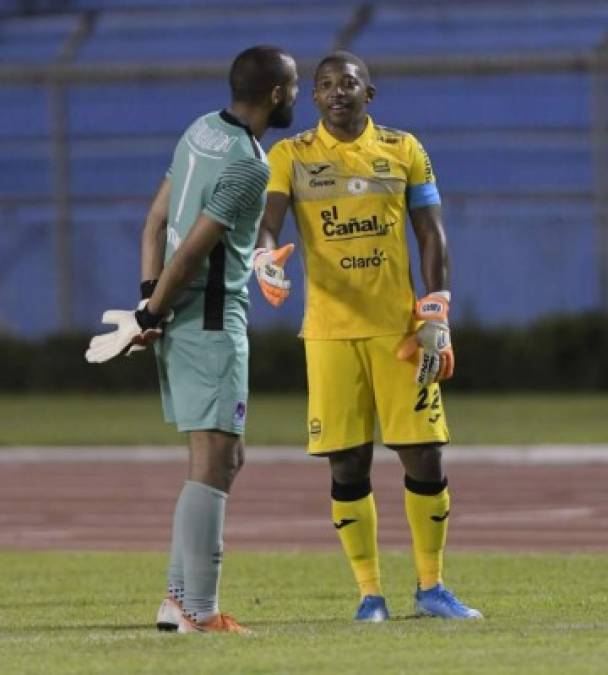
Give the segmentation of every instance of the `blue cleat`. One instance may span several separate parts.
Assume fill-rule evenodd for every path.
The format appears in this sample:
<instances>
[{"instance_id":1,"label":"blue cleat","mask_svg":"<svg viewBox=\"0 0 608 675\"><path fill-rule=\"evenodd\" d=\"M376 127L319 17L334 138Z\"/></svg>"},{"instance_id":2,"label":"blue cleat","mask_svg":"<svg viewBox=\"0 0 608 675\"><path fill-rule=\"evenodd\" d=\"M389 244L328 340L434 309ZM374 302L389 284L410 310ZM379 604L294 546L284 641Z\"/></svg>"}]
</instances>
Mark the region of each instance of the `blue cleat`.
<instances>
[{"instance_id":1,"label":"blue cleat","mask_svg":"<svg viewBox=\"0 0 608 675\"><path fill-rule=\"evenodd\" d=\"M389 615L384 596L367 595L362 599L355 616L355 620L376 623L388 620L389 619Z\"/></svg>"},{"instance_id":2,"label":"blue cleat","mask_svg":"<svg viewBox=\"0 0 608 675\"><path fill-rule=\"evenodd\" d=\"M460 602L454 595L441 584L440 583L428 590L422 590L418 589L415 595L415 612L417 616L424 616L439 617L447 619L483 619L483 615L477 610L469 607Z\"/></svg>"}]
</instances>

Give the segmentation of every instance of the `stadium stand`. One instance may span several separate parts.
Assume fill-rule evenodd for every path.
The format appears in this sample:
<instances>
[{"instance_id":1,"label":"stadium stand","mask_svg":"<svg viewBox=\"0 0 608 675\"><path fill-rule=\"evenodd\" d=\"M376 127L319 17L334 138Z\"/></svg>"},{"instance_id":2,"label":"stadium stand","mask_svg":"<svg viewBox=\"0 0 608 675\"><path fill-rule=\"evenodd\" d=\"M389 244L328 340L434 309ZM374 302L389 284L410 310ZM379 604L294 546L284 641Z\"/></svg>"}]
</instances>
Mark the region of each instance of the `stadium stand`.
<instances>
[{"instance_id":1,"label":"stadium stand","mask_svg":"<svg viewBox=\"0 0 608 675\"><path fill-rule=\"evenodd\" d=\"M538 74L377 77L378 96L369 109L378 122L415 132L430 151L440 182L452 251L458 263L454 266L455 320L475 319L485 323L526 322L543 313L579 309L582 296L591 309L599 303L597 269L581 261L591 259L596 235L593 207L593 153L591 145L592 82L588 72ZM105 306L132 304L137 281L138 236L147 201L167 167L176 137L198 113L223 106L229 92L223 79L74 84L66 88L73 232L74 324L89 329ZM220 3L173 2L171 13L160 0L71 0L58 15L13 16L0 22L0 64L41 64L54 61L76 29L82 12L95 12L89 35L73 54L76 65L228 61L239 49L254 43L277 42L302 59L316 59L328 51L353 15L353 3L337 2L322 15L279 0L231 3L229 12L219 11ZM54 219L49 92L43 85L9 83L0 86L0 259L13 261L4 269L0 303L0 324L12 315L16 332L38 335L58 329L58 317L53 312ZM370 20L353 39L349 48L371 60L432 56L565 51L584 53L594 49L608 32L608 4L589 0L574 5L564 2L470 2L377 3ZM254 292L252 317L254 325L287 321L294 326L302 305L302 273L294 264L294 298L280 315L266 307ZM20 304L18 290L34 265L37 282L44 285L45 308ZM310 98L311 80L303 77L294 131L311 127L317 118ZM548 276L578 277L577 290L552 283L529 294L530 272L540 265ZM497 266L486 253L500 250L501 266L520 271L510 278L493 278ZM19 253L27 232L44 251ZM275 132L263 139L267 148L280 136ZM480 287L480 278L492 278L492 288ZM502 288L500 305L490 300ZM117 271L109 280L105 272L110 265Z\"/></svg>"},{"instance_id":2,"label":"stadium stand","mask_svg":"<svg viewBox=\"0 0 608 675\"><path fill-rule=\"evenodd\" d=\"M78 17L74 15L56 15L51 15L27 17L12 17L4 18L0 24L0 64L18 64L23 63L32 64L37 63L41 64L51 62L59 56L59 51L70 33L78 24Z\"/></svg>"},{"instance_id":3,"label":"stadium stand","mask_svg":"<svg viewBox=\"0 0 608 675\"><path fill-rule=\"evenodd\" d=\"M191 60L204 59L215 61L228 60L236 53L253 44L273 44L278 41L289 46L290 52L297 57L314 57L331 48L335 34L348 19L349 10L330 8L319 14L301 10L276 11L266 15L261 19L258 12L245 11L241 13L184 11L171 14L165 12L119 13L108 13L100 17L90 38L79 55L80 62L105 61L111 62Z\"/></svg>"},{"instance_id":4,"label":"stadium stand","mask_svg":"<svg viewBox=\"0 0 608 675\"><path fill-rule=\"evenodd\" d=\"M599 42L605 34L608 20L608 5L600 3L552 6L548 3L494 3L470 5L459 3L442 6L440 11L421 5L395 7L380 4L374 12L370 23L353 42L352 49L365 57L380 57L431 54L448 54L514 52L553 50L561 51L571 48L586 48Z\"/></svg>"}]
</instances>

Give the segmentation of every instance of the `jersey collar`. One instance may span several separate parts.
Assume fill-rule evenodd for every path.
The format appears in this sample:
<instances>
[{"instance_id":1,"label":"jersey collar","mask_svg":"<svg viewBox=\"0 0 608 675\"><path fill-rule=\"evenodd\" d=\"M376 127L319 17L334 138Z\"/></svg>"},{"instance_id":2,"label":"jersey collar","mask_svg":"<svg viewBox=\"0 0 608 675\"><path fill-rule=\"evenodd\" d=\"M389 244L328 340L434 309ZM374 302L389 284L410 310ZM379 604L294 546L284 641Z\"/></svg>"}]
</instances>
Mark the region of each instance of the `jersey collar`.
<instances>
[{"instance_id":1,"label":"jersey collar","mask_svg":"<svg viewBox=\"0 0 608 675\"><path fill-rule=\"evenodd\" d=\"M339 145L346 146L350 146L354 148L359 148L369 144L373 140L374 132L374 124L371 116L367 115L366 119L367 121L366 125L361 135L353 141L349 142L344 142L337 139L326 129L321 119L317 127L317 134L326 147L332 149Z\"/></svg>"},{"instance_id":2,"label":"jersey collar","mask_svg":"<svg viewBox=\"0 0 608 675\"><path fill-rule=\"evenodd\" d=\"M240 121L240 120L225 109L222 109L219 114L220 118L225 122L232 125L237 126L243 129L251 136L253 136L253 133L249 126Z\"/></svg>"}]
</instances>

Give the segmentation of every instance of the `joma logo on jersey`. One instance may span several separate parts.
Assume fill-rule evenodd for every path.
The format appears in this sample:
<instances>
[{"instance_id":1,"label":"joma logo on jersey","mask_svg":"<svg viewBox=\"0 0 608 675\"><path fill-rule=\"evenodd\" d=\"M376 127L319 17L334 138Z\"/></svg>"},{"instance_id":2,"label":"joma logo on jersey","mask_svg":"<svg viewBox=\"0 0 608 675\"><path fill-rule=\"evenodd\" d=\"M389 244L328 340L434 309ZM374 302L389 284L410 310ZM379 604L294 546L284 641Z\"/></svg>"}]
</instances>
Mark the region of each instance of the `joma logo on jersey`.
<instances>
[{"instance_id":1,"label":"joma logo on jersey","mask_svg":"<svg viewBox=\"0 0 608 675\"><path fill-rule=\"evenodd\" d=\"M320 212L321 217L323 221L322 226L326 241L330 241L334 238L351 238L375 236L385 236L395 224L395 222L383 223L379 222L376 215L366 218L360 220L355 217L350 218L347 222L339 222L339 218L338 211L336 206L332 206L331 210L324 210Z\"/></svg>"},{"instance_id":2,"label":"joma logo on jersey","mask_svg":"<svg viewBox=\"0 0 608 675\"><path fill-rule=\"evenodd\" d=\"M314 165L309 165L308 168L309 173L313 175L318 175L325 171L331 167L331 164L316 164Z\"/></svg>"},{"instance_id":3,"label":"joma logo on jersey","mask_svg":"<svg viewBox=\"0 0 608 675\"><path fill-rule=\"evenodd\" d=\"M339 265L344 269L348 270L357 269L366 269L371 267L375 268L379 267L388 260L384 252L384 251L374 248L372 254L366 257L358 256L351 256L342 258Z\"/></svg>"}]
</instances>

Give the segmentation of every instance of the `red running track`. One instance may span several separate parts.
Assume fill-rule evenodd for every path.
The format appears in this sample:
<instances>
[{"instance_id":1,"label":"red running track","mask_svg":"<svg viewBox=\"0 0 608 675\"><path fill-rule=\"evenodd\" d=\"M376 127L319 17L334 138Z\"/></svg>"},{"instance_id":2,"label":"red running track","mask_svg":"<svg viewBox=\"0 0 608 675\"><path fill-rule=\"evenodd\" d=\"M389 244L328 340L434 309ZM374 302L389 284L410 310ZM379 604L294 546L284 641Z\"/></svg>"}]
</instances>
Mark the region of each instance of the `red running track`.
<instances>
[{"instance_id":1,"label":"red running track","mask_svg":"<svg viewBox=\"0 0 608 675\"><path fill-rule=\"evenodd\" d=\"M23 549L167 550L173 507L186 471L184 462L83 461L9 462L0 465L0 549ZM608 551L608 463L541 466L457 463L448 467L452 502L449 537L449 549L463 549L519 551ZM329 477L325 459L300 462L248 463L237 480L229 502L225 534L227 549L283 550L296 549L337 549L337 540L329 516ZM398 548L409 544L408 530L403 513L402 471L397 463L387 462L374 466L373 483L379 512L379 538L381 547Z\"/></svg>"}]
</instances>

